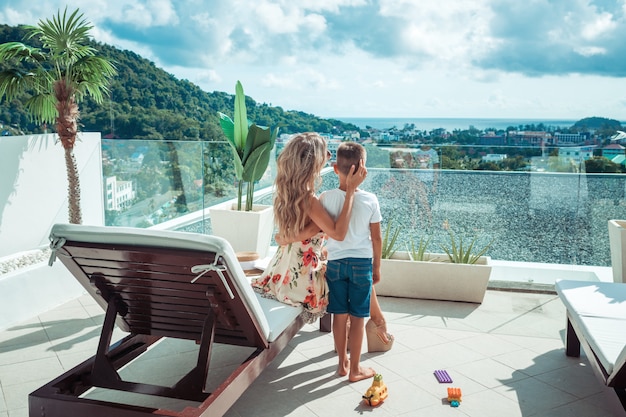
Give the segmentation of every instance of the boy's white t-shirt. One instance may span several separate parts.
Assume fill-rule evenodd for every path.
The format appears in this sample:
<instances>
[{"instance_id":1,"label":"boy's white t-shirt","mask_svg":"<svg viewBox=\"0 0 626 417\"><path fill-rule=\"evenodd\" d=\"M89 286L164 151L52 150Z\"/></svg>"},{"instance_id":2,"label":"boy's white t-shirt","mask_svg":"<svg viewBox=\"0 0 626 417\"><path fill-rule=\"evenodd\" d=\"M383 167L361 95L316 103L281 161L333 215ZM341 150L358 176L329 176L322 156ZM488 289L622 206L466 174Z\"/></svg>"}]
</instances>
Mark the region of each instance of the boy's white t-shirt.
<instances>
[{"instance_id":1,"label":"boy's white t-shirt","mask_svg":"<svg viewBox=\"0 0 626 417\"><path fill-rule=\"evenodd\" d=\"M343 241L338 241L329 238L326 245L328 252L328 259L333 260L351 257L358 258L373 258L373 251L370 230L370 223L378 223L382 221L382 217L379 202L376 196L372 193L361 190L357 190L354 195L354 201L348 231ZM325 209L329 212L332 218L336 220L342 210L346 193L339 189L334 189L323 192L320 196L320 200Z\"/></svg>"}]
</instances>

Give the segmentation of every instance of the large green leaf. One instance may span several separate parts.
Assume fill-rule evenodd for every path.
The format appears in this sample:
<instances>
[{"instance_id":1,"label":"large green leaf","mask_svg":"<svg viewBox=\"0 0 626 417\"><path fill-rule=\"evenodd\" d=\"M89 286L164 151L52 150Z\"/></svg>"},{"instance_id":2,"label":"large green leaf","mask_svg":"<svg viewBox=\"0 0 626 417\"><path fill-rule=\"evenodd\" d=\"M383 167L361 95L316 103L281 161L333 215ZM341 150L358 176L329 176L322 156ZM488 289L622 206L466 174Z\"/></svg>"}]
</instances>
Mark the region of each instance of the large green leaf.
<instances>
[{"instance_id":1,"label":"large green leaf","mask_svg":"<svg viewBox=\"0 0 626 417\"><path fill-rule=\"evenodd\" d=\"M234 139L235 147L241 155L247 140L248 128L247 112L245 102L245 97L241 83L237 80L235 97L234 128Z\"/></svg>"},{"instance_id":2,"label":"large green leaf","mask_svg":"<svg viewBox=\"0 0 626 417\"><path fill-rule=\"evenodd\" d=\"M270 133L270 129L261 127L253 123L250 126L248 130L248 138L244 147L243 152L242 160L244 161L244 165L249 160L252 153L256 148L258 148L271 141Z\"/></svg>"},{"instance_id":3,"label":"large green leaf","mask_svg":"<svg viewBox=\"0 0 626 417\"><path fill-rule=\"evenodd\" d=\"M232 151L236 178L240 181L242 180L244 168L243 167L242 156L236 146L234 139L234 124L233 120L224 113L218 112L220 119L220 125L225 136L230 145L231 151Z\"/></svg>"},{"instance_id":4,"label":"large green leaf","mask_svg":"<svg viewBox=\"0 0 626 417\"><path fill-rule=\"evenodd\" d=\"M239 155L234 147L231 146L231 150L233 155L233 159L235 171L236 178L240 181L244 180L243 175L244 177L244 166L241 160Z\"/></svg>"},{"instance_id":5,"label":"large green leaf","mask_svg":"<svg viewBox=\"0 0 626 417\"><path fill-rule=\"evenodd\" d=\"M266 171L269 160L271 149L269 142L255 149L250 156L247 163L244 165L244 169L242 179L247 182L254 182L260 180L265 172Z\"/></svg>"},{"instance_id":6,"label":"large green leaf","mask_svg":"<svg viewBox=\"0 0 626 417\"><path fill-rule=\"evenodd\" d=\"M278 127L273 131L269 128L257 126L256 124L252 124L249 129L249 134L243 161L244 167L244 180L249 181L258 181L263 175L268 166L271 152L274 146L278 131Z\"/></svg>"},{"instance_id":7,"label":"large green leaf","mask_svg":"<svg viewBox=\"0 0 626 417\"><path fill-rule=\"evenodd\" d=\"M232 147L236 149L237 147L234 141L234 123L232 119L224 113L218 112L220 119L220 125L224 134Z\"/></svg>"}]
</instances>

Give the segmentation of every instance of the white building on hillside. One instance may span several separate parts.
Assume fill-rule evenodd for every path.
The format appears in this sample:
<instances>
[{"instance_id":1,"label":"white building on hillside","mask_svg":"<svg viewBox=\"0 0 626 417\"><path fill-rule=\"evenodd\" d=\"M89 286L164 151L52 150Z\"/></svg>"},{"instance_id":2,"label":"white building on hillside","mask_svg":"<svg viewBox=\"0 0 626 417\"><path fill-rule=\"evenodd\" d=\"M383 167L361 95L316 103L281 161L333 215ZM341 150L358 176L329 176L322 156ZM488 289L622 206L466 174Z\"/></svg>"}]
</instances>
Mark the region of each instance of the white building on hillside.
<instances>
[{"instance_id":1,"label":"white building on hillside","mask_svg":"<svg viewBox=\"0 0 626 417\"><path fill-rule=\"evenodd\" d=\"M482 157L482 161L487 162L500 162L507 158L507 154L487 154Z\"/></svg>"},{"instance_id":2,"label":"white building on hillside","mask_svg":"<svg viewBox=\"0 0 626 417\"><path fill-rule=\"evenodd\" d=\"M105 200L107 210L117 211L122 210L130 206L135 197L135 192L133 189L131 181L118 181L114 175L105 179L105 187L106 191Z\"/></svg>"},{"instance_id":3,"label":"white building on hillside","mask_svg":"<svg viewBox=\"0 0 626 417\"><path fill-rule=\"evenodd\" d=\"M576 164L579 165L592 158L593 154L594 146L577 146L573 147L558 147L558 154L559 158L571 161Z\"/></svg>"}]
</instances>

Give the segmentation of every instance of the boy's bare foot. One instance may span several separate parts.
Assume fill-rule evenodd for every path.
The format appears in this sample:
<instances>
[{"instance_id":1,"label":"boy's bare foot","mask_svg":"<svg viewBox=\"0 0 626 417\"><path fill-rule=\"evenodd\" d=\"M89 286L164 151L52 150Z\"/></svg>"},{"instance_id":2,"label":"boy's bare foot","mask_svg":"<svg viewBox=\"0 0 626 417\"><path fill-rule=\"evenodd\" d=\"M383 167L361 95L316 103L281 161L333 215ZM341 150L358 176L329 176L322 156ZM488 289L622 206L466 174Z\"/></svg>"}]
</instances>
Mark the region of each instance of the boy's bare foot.
<instances>
[{"instance_id":1,"label":"boy's bare foot","mask_svg":"<svg viewBox=\"0 0 626 417\"><path fill-rule=\"evenodd\" d=\"M359 367L359 369L358 373L354 373L350 372L349 379L350 382L355 382L370 378L375 376L376 372L371 368L367 368Z\"/></svg>"},{"instance_id":2,"label":"boy's bare foot","mask_svg":"<svg viewBox=\"0 0 626 417\"><path fill-rule=\"evenodd\" d=\"M350 363L348 358L347 357L341 366L338 366L338 368L337 372L339 376L344 376L348 375L350 367L349 365Z\"/></svg>"}]
</instances>

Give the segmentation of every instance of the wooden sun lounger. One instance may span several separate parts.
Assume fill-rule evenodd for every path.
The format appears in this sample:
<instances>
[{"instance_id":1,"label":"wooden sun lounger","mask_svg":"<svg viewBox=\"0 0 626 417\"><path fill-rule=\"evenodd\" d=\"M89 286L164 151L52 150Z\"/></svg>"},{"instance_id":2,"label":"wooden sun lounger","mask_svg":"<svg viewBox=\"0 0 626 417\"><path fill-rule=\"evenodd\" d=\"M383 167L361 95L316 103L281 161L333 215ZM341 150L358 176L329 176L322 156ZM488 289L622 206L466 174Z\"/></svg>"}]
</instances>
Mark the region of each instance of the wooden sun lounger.
<instances>
[{"instance_id":1,"label":"wooden sun lounger","mask_svg":"<svg viewBox=\"0 0 626 417\"><path fill-rule=\"evenodd\" d=\"M614 389L626 411L626 331L626 284L622 283L561 280L557 280L555 285L556 291L566 308L567 321L565 347L567 356L578 357L582 347L597 378L605 385Z\"/></svg>"},{"instance_id":2,"label":"wooden sun lounger","mask_svg":"<svg viewBox=\"0 0 626 417\"><path fill-rule=\"evenodd\" d=\"M92 417L179 416L222 416L304 325L300 309L260 297L253 291L229 243L218 237L191 233L125 228L57 224L51 230L52 264L55 256L60 259L79 282L106 311L98 348L94 356L30 394L29 399L29 416L34 417ZM139 357L152 345L163 337L196 341L199 346L196 366L173 386L162 386L121 380L118 370ZM213 384L216 389L206 393L205 388L211 377L209 366L214 343L250 347L253 352L224 380ZM90 399L84 394L95 387L192 402L195 406L177 410ZM116 324L130 335L112 345L110 341Z\"/></svg>"}]
</instances>

